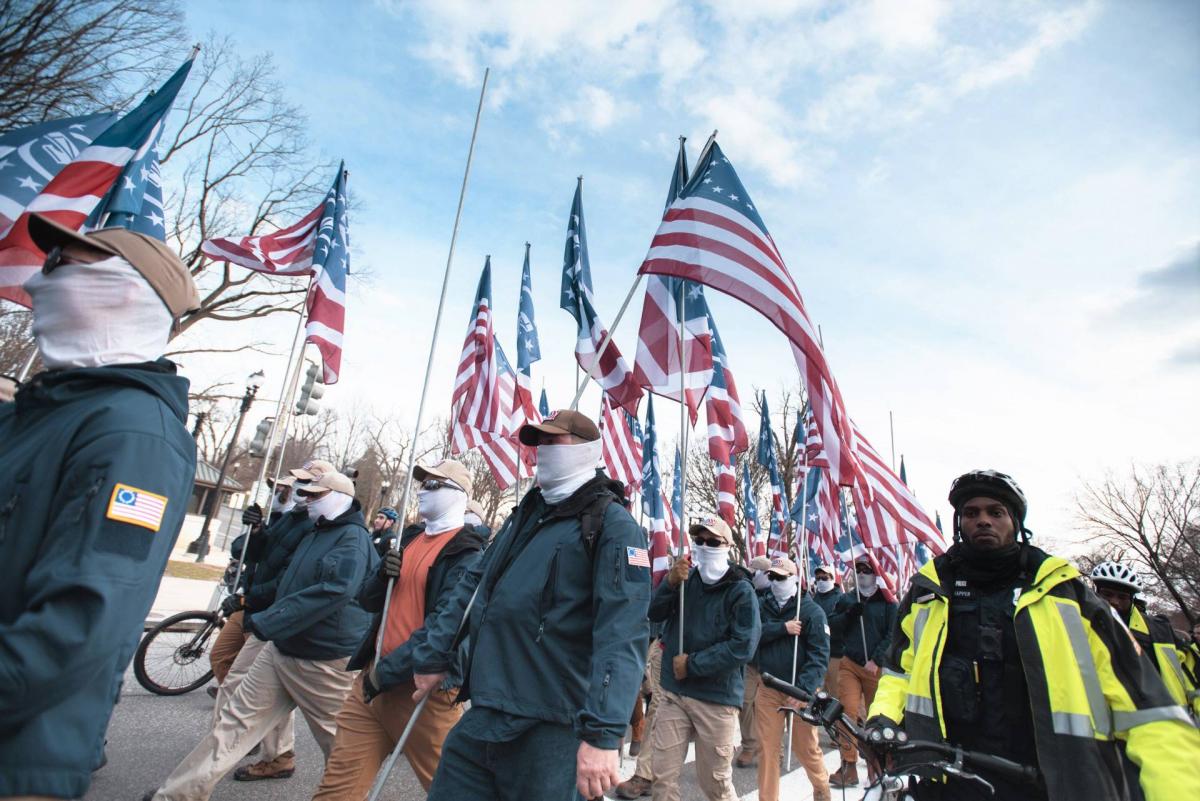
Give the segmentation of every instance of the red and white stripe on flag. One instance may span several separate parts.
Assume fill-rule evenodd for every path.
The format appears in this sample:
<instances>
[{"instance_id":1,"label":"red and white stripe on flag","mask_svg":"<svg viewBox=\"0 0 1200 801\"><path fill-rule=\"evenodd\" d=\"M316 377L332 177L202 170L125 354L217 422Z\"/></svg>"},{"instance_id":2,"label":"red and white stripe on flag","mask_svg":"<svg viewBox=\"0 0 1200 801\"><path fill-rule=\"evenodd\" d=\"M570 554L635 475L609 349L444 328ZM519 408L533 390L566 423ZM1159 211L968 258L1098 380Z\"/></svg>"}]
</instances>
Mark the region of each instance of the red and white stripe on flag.
<instances>
[{"instance_id":1,"label":"red and white stripe on flag","mask_svg":"<svg viewBox=\"0 0 1200 801\"><path fill-rule=\"evenodd\" d=\"M216 238L204 241L201 246L202 253L213 260L233 263L254 271L283 275L306 275L312 273L312 262L316 237L325 207L323 203L294 224L269 234L248 236L239 238Z\"/></svg>"},{"instance_id":2,"label":"red and white stripe on flag","mask_svg":"<svg viewBox=\"0 0 1200 801\"><path fill-rule=\"evenodd\" d=\"M855 503L860 509L864 541L871 547L881 548L923 541L934 555L942 553L946 547L944 537L907 487L871 445L859 429L854 427L855 444L867 491L863 492L861 487L855 487Z\"/></svg>"},{"instance_id":3,"label":"red and white stripe on flag","mask_svg":"<svg viewBox=\"0 0 1200 801\"><path fill-rule=\"evenodd\" d=\"M718 515L732 528L735 524L736 512L737 477L734 469L728 462L714 461L716 474L717 506Z\"/></svg>"},{"instance_id":4,"label":"red and white stripe on flag","mask_svg":"<svg viewBox=\"0 0 1200 801\"><path fill-rule=\"evenodd\" d=\"M627 494L637 490L641 485L642 446L636 439L628 423L624 410L614 405L610 400L608 394L603 394L602 401L600 427L602 442L602 455L608 475L625 485Z\"/></svg>"},{"instance_id":5,"label":"red and white stripe on flag","mask_svg":"<svg viewBox=\"0 0 1200 801\"><path fill-rule=\"evenodd\" d=\"M615 402L635 416L643 392L613 340L609 341L596 365L596 354L608 334L585 295L581 305L584 313L579 327L575 351L577 362Z\"/></svg>"},{"instance_id":6,"label":"red and white stripe on flag","mask_svg":"<svg viewBox=\"0 0 1200 801\"><path fill-rule=\"evenodd\" d=\"M683 326L683 355L680 351L679 301L668 285L668 281L660 276L651 276L647 280L634 367L635 380L640 385L659 395L678 401L682 384L691 422L695 426L700 403L709 386L714 367L711 336L705 314L686 321ZM680 370L684 355L687 361L686 370Z\"/></svg>"}]
</instances>

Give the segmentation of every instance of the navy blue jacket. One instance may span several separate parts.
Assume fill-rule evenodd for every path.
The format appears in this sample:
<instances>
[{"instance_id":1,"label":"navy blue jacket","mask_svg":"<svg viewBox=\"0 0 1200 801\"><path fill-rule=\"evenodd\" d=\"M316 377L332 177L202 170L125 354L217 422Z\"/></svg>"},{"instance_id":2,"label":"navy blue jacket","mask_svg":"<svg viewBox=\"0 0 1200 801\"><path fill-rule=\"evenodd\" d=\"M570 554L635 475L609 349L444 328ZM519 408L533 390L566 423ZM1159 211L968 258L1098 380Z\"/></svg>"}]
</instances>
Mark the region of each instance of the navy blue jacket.
<instances>
[{"instance_id":1,"label":"navy blue jacket","mask_svg":"<svg viewBox=\"0 0 1200 801\"><path fill-rule=\"evenodd\" d=\"M661 683L665 689L692 698L722 705L739 707L743 704L744 682L744 667L753 657L760 637L761 627L757 597L750 580L750 573L740 566L732 565L723 577L711 585L703 582L697 569L693 568L685 584L684 623L684 653L688 653L687 676L681 683L674 678L673 657L679 653L679 587L671 588L666 579L659 585L651 602L649 616L651 620L665 622L662 638L665 648L662 662Z\"/></svg>"},{"instance_id":2,"label":"navy blue jacket","mask_svg":"<svg viewBox=\"0 0 1200 801\"><path fill-rule=\"evenodd\" d=\"M246 614L250 615L268 608L275 599L279 581L290 563L297 546L314 527L305 508L301 507L282 514L278 519L257 536L262 542L259 556L245 595Z\"/></svg>"},{"instance_id":3,"label":"navy blue jacket","mask_svg":"<svg viewBox=\"0 0 1200 801\"><path fill-rule=\"evenodd\" d=\"M769 591L765 597L760 596L761 636L754 663L760 671L792 683L811 694L822 684L828 664L830 635L825 614L817 604L806 596L800 604L799 618L802 628L798 638L787 633L785 622L796 619L797 596L793 596L782 609ZM791 681L794 652L796 656L796 679ZM799 647L794 646L798 639Z\"/></svg>"},{"instance_id":4,"label":"navy blue jacket","mask_svg":"<svg viewBox=\"0 0 1200 801\"><path fill-rule=\"evenodd\" d=\"M274 602L264 611L253 614L251 629L256 636L274 643L281 653L300 659L327 660L348 657L355 651L370 623L371 615L356 602L357 594L366 576L377 570L379 559L370 541L359 503L355 500L349 510L334 520L320 519L298 544L288 566L279 580Z\"/></svg>"},{"instance_id":5,"label":"navy blue jacket","mask_svg":"<svg viewBox=\"0 0 1200 801\"><path fill-rule=\"evenodd\" d=\"M448 602L450 594L466 571L477 564L487 541L488 533L484 527L464 526L442 549L430 566L426 577L424 602L425 626L436 620L443 606ZM377 570L367 578L359 592L359 602L366 610L375 614L371 627L348 664L347 670L365 669L375 658L375 648L388 580ZM376 677L381 691L412 680L412 651L426 638L427 630L422 626L404 643L385 656L376 667ZM401 535L400 545L402 552L415 537L423 536L424 524L409 526ZM462 682L462 661L457 660L447 679L444 688L459 687Z\"/></svg>"},{"instance_id":6,"label":"navy blue jacket","mask_svg":"<svg viewBox=\"0 0 1200 801\"><path fill-rule=\"evenodd\" d=\"M814 593L812 599L824 612L826 619L830 621L838 603L845 595L835 583L835 588L826 593ZM830 624L830 658L841 658L844 653L843 631L841 627L836 628Z\"/></svg>"},{"instance_id":7,"label":"navy blue jacket","mask_svg":"<svg viewBox=\"0 0 1200 801\"><path fill-rule=\"evenodd\" d=\"M0 584L0 797L28 795L79 798L87 792L91 770L99 764L105 732L124 672L138 642L191 496L195 466L195 446L185 427L188 385L169 361L44 372L22 387L13 402L0 404L0 545L5 579Z\"/></svg>"},{"instance_id":8,"label":"navy blue jacket","mask_svg":"<svg viewBox=\"0 0 1200 801\"><path fill-rule=\"evenodd\" d=\"M877 590L871 597L859 603L855 594L847 592L839 601L833 614L829 619L831 630L842 634L844 645L844 655L861 666L872 660L878 665L883 665L891 641L892 631L896 618L897 604L887 601L881 590ZM864 654L864 634L867 649Z\"/></svg>"},{"instance_id":9,"label":"navy blue jacket","mask_svg":"<svg viewBox=\"0 0 1200 801\"><path fill-rule=\"evenodd\" d=\"M620 502L624 487L598 472L598 476L560 504L546 505L539 488L529 492L473 568L466 572L435 621L428 624L426 641L414 648L413 663L418 674L448 672L454 655L452 645L466 606L479 587L470 611L470 660L460 698L470 698L472 704L517 718L572 725L579 738L598 748L616 749L625 732L644 669L648 644L647 607L651 596L646 537ZM603 493L611 494L592 553L587 552L581 536L581 514Z\"/></svg>"}]
</instances>

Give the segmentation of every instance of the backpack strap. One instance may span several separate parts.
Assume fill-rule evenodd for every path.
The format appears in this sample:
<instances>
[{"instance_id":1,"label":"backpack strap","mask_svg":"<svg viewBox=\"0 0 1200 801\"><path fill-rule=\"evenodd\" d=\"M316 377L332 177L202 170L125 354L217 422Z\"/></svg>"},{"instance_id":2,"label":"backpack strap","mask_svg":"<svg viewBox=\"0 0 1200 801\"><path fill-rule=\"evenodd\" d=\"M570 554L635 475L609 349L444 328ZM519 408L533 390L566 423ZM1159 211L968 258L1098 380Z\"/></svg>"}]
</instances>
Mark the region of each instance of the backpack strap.
<instances>
[{"instance_id":1,"label":"backpack strap","mask_svg":"<svg viewBox=\"0 0 1200 801\"><path fill-rule=\"evenodd\" d=\"M608 505L616 499L610 492L604 492L596 495L593 501L586 506L580 516L580 523L581 537L585 551L588 555L589 559L594 562L600 534Z\"/></svg>"}]
</instances>

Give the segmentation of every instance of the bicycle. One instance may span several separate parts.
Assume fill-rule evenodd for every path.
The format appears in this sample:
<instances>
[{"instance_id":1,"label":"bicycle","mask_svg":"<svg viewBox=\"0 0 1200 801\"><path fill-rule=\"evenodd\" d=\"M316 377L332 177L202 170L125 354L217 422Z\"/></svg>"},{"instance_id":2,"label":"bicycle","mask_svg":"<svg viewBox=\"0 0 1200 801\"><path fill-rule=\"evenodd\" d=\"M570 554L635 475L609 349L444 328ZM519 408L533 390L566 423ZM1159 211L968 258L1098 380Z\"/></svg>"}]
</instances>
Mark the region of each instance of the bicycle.
<instances>
[{"instance_id":1,"label":"bicycle","mask_svg":"<svg viewBox=\"0 0 1200 801\"><path fill-rule=\"evenodd\" d=\"M236 561L231 561L214 593L214 601L207 610L185 611L164 619L145 632L135 652L133 663L135 677L140 685L151 693L166 696L182 695L204 686L214 677L207 655L216 635L224 626L227 618L222 609L222 601L231 594L236 572Z\"/></svg>"},{"instance_id":2,"label":"bicycle","mask_svg":"<svg viewBox=\"0 0 1200 801\"><path fill-rule=\"evenodd\" d=\"M913 797L910 793L919 783L933 777L950 776L977 784L991 794L996 791L993 784L970 768L1013 782L1033 786L1039 782L1038 769L986 753L969 751L941 742L913 740L900 728L876 730L868 737L843 710L841 703L823 691L810 694L767 673L761 675L764 685L807 704L798 714L808 723L822 727L836 743L846 736L853 737L868 758L875 760L879 776L868 784L862 801L907 801ZM935 754L938 759L923 759L897 767L889 756L913 754Z\"/></svg>"}]
</instances>

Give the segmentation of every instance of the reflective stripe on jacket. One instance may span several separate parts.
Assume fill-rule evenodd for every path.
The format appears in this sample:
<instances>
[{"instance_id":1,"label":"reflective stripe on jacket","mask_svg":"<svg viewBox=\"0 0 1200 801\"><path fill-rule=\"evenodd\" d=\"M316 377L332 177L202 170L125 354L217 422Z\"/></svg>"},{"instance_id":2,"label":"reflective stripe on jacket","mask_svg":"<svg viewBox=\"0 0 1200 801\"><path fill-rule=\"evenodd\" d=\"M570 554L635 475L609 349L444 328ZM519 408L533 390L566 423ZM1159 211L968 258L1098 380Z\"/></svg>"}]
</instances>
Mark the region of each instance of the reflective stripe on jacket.
<instances>
[{"instance_id":1,"label":"reflective stripe on jacket","mask_svg":"<svg viewBox=\"0 0 1200 801\"><path fill-rule=\"evenodd\" d=\"M1137 607L1132 606L1129 629L1141 637L1143 643L1149 642L1153 650L1151 657L1155 662L1163 682L1174 701L1186 709L1195 711L1197 704L1196 687L1184 669L1183 663L1186 656L1183 650L1177 647L1172 629L1166 619L1148 620Z\"/></svg>"},{"instance_id":2,"label":"reflective stripe on jacket","mask_svg":"<svg viewBox=\"0 0 1200 801\"><path fill-rule=\"evenodd\" d=\"M1093 801L1126 798L1115 737L1125 741L1128 756L1141 768L1140 782L1147 800L1200 798L1200 736L1181 707L1174 703L1156 674L1143 660L1130 632L1109 607L1079 580L1079 571L1063 559L1047 555L1030 586L1021 591L1015 607L1014 626L1021 659L1028 682L1039 765L1052 801ZM944 741L946 734L938 677L947 631L949 596L937 572L946 559L940 556L921 567L903 601L870 716L882 715L903 725L911 738Z\"/></svg>"}]
</instances>

